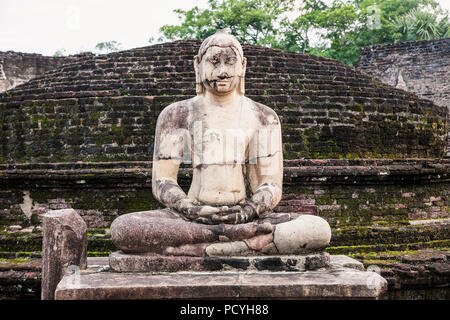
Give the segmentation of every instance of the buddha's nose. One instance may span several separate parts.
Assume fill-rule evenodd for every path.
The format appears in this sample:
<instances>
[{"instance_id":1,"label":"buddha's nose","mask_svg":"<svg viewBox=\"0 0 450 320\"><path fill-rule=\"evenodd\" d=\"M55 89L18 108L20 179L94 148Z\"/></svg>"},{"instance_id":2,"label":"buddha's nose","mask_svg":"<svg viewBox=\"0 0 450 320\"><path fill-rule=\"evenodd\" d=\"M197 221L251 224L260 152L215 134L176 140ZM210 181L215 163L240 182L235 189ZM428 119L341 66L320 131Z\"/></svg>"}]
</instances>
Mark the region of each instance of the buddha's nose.
<instances>
[{"instance_id":1,"label":"buddha's nose","mask_svg":"<svg viewBox=\"0 0 450 320\"><path fill-rule=\"evenodd\" d=\"M221 81L222 80L225 79L229 77L227 73L225 72L223 72L219 74L218 77Z\"/></svg>"},{"instance_id":2,"label":"buddha's nose","mask_svg":"<svg viewBox=\"0 0 450 320\"><path fill-rule=\"evenodd\" d=\"M219 72L218 76L219 80L220 78L221 80L229 77L228 73L225 71L225 67L226 66L222 65Z\"/></svg>"}]
</instances>

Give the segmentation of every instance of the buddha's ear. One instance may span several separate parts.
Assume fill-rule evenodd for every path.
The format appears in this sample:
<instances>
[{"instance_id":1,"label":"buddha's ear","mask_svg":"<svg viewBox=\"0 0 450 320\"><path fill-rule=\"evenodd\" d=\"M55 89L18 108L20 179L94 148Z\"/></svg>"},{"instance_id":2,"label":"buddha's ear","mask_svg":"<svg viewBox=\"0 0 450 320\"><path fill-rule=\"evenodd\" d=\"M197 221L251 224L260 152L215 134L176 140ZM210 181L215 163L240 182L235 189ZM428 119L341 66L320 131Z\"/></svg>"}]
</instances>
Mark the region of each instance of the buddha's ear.
<instances>
[{"instance_id":1,"label":"buddha's ear","mask_svg":"<svg viewBox=\"0 0 450 320\"><path fill-rule=\"evenodd\" d=\"M239 90L242 95L246 94L245 93L245 76L247 61L247 60L244 56L243 60L242 65L243 70L240 79Z\"/></svg>"},{"instance_id":2,"label":"buddha's ear","mask_svg":"<svg viewBox=\"0 0 450 320\"><path fill-rule=\"evenodd\" d=\"M196 81L196 91L197 95L203 94L204 92L204 88L203 84L201 80L199 69L199 62L200 64L199 58L200 57L196 56L194 58L194 66Z\"/></svg>"}]
</instances>

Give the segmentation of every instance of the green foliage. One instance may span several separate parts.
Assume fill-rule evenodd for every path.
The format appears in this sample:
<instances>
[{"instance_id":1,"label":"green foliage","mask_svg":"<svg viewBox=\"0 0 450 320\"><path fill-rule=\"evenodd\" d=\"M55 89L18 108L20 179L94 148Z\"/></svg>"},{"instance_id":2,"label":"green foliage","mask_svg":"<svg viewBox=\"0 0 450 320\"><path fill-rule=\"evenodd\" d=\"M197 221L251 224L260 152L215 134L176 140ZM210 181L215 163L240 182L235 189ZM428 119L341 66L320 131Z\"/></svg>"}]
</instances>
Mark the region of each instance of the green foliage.
<instances>
[{"instance_id":1,"label":"green foliage","mask_svg":"<svg viewBox=\"0 0 450 320\"><path fill-rule=\"evenodd\" d=\"M237 37L242 43L259 44L267 44L277 35L276 22L280 20L282 14L288 11L291 7L293 0L208 0L209 8L203 10L195 7L190 10L186 11L179 9L173 11L178 14L179 18L184 20L180 26L167 25L163 26L160 30L163 36L159 40L190 39L203 39L215 33L217 29L229 28L230 33Z\"/></svg>"},{"instance_id":2,"label":"green foliage","mask_svg":"<svg viewBox=\"0 0 450 320\"><path fill-rule=\"evenodd\" d=\"M449 34L449 26L448 17L445 17L439 20L438 15L434 12L421 11L417 7L406 14L398 17L394 20L393 24L402 35L402 40L408 41L413 40L425 40L445 37L445 36Z\"/></svg>"},{"instance_id":3,"label":"green foliage","mask_svg":"<svg viewBox=\"0 0 450 320\"><path fill-rule=\"evenodd\" d=\"M162 37L158 40L193 39L204 39L212 34L218 29L226 28L243 43L263 45L292 51L308 53L338 60L350 65L356 65L359 58L359 48L364 46L405 41L440 38L450 36L450 23L447 11L443 10L436 0L305 0L208 0L208 9L201 9L197 7L187 11L179 9L175 10L182 22L178 25L165 25L160 30Z\"/></svg>"},{"instance_id":4,"label":"green foliage","mask_svg":"<svg viewBox=\"0 0 450 320\"><path fill-rule=\"evenodd\" d=\"M66 51L65 49L59 49L61 50L57 50L53 55L55 57L60 57L65 55Z\"/></svg>"},{"instance_id":5,"label":"green foliage","mask_svg":"<svg viewBox=\"0 0 450 320\"><path fill-rule=\"evenodd\" d=\"M118 51L122 50L122 44L116 41L108 41L104 42L101 42L96 45L95 48L101 52L109 53Z\"/></svg>"}]
</instances>

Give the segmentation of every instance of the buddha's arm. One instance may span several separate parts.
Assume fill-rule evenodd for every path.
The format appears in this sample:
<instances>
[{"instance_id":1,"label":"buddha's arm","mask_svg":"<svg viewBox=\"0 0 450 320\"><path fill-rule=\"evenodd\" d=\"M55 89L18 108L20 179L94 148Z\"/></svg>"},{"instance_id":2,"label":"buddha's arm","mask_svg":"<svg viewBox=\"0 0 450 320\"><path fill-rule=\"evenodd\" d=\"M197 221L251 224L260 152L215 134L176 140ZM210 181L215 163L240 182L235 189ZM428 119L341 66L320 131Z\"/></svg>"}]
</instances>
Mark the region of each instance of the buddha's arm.
<instances>
[{"instance_id":1,"label":"buddha's arm","mask_svg":"<svg viewBox=\"0 0 450 320\"><path fill-rule=\"evenodd\" d=\"M177 176L183 153L183 150L186 143L187 130L180 126L174 119L174 115L182 111L181 106L173 104L165 108L158 117L155 133L155 141L153 158L152 177L152 191L155 198L160 202L170 208L180 209L176 207L182 199L188 199L187 195L180 187L177 182Z\"/></svg>"},{"instance_id":2,"label":"buddha's arm","mask_svg":"<svg viewBox=\"0 0 450 320\"><path fill-rule=\"evenodd\" d=\"M248 203L252 205L257 216L265 212L270 211L278 204L281 199L282 193L283 165L283 159L281 149L281 140L280 143L280 149L273 154L269 155L266 157L261 157L257 159L256 164L249 164L247 168L248 172L248 177L252 193L253 193Z\"/></svg>"},{"instance_id":3,"label":"buddha's arm","mask_svg":"<svg viewBox=\"0 0 450 320\"><path fill-rule=\"evenodd\" d=\"M152 178L152 191L156 199L168 207L181 212L181 204L184 202L189 202L188 196L186 194L177 183L177 176L180 164L179 160L168 159L160 160L162 159L153 161Z\"/></svg>"},{"instance_id":4,"label":"buddha's arm","mask_svg":"<svg viewBox=\"0 0 450 320\"><path fill-rule=\"evenodd\" d=\"M279 120L276 116L276 121L270 125L259 130L253 141L253 146L257 145L257 150L253 151L253 157L250 153L249 162L247 169L247 175L252 193L252 195L248 203L252 205L257 215L270 211L278 204L281 199L282 193L283 167L282 141L281 132L281 128Z\"/></svg>"}]
</instances>

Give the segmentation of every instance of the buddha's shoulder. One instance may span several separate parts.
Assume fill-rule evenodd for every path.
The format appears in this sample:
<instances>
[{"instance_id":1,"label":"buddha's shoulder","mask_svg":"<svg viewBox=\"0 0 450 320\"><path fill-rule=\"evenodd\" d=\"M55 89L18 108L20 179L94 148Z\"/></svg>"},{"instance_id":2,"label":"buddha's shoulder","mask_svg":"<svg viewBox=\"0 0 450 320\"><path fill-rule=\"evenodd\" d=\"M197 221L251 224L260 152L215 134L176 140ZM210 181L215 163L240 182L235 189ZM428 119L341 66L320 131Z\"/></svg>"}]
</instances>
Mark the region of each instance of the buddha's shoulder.
<instances>
[{"instance_id":1,"label":"buddha's shoulder","mask_svg":"<svg viewBox=\"0 0 450 320\"><path fill-rule=\"evenodd\" d=\"M249 106L261 124L261 125L265 126L270 125L279 125L280 123L277 113L271 108L265 105L247 98L246 98Z\"/></svg>"},{"instance_id":2,"label":"buddha's shoulder","mask_svg":"<svg viewBox=\"0 0 450 320\"><path fill-rule=\"evenodd\" d=\"M161 111L160 115L166 115L181 112L188 112L192 109L194 101L195 98L191 98L189 99L183 100L171 103L171 104L167 106Z\"/></svg>"},{"instance_id":3,"label":"buddha's shoulder","mask_svg":"<svg viewBox=\"0 0 450 320\"><path fill-rule=\"evenodd\" d=\"M177 127L186 127L187 120L191 113L193 106L193 102L194 98L184 100L175 102L169 105L162 110L158 117L158 123L163 124L171 123L173 125Z\"/></svg>"}]
</instances>

